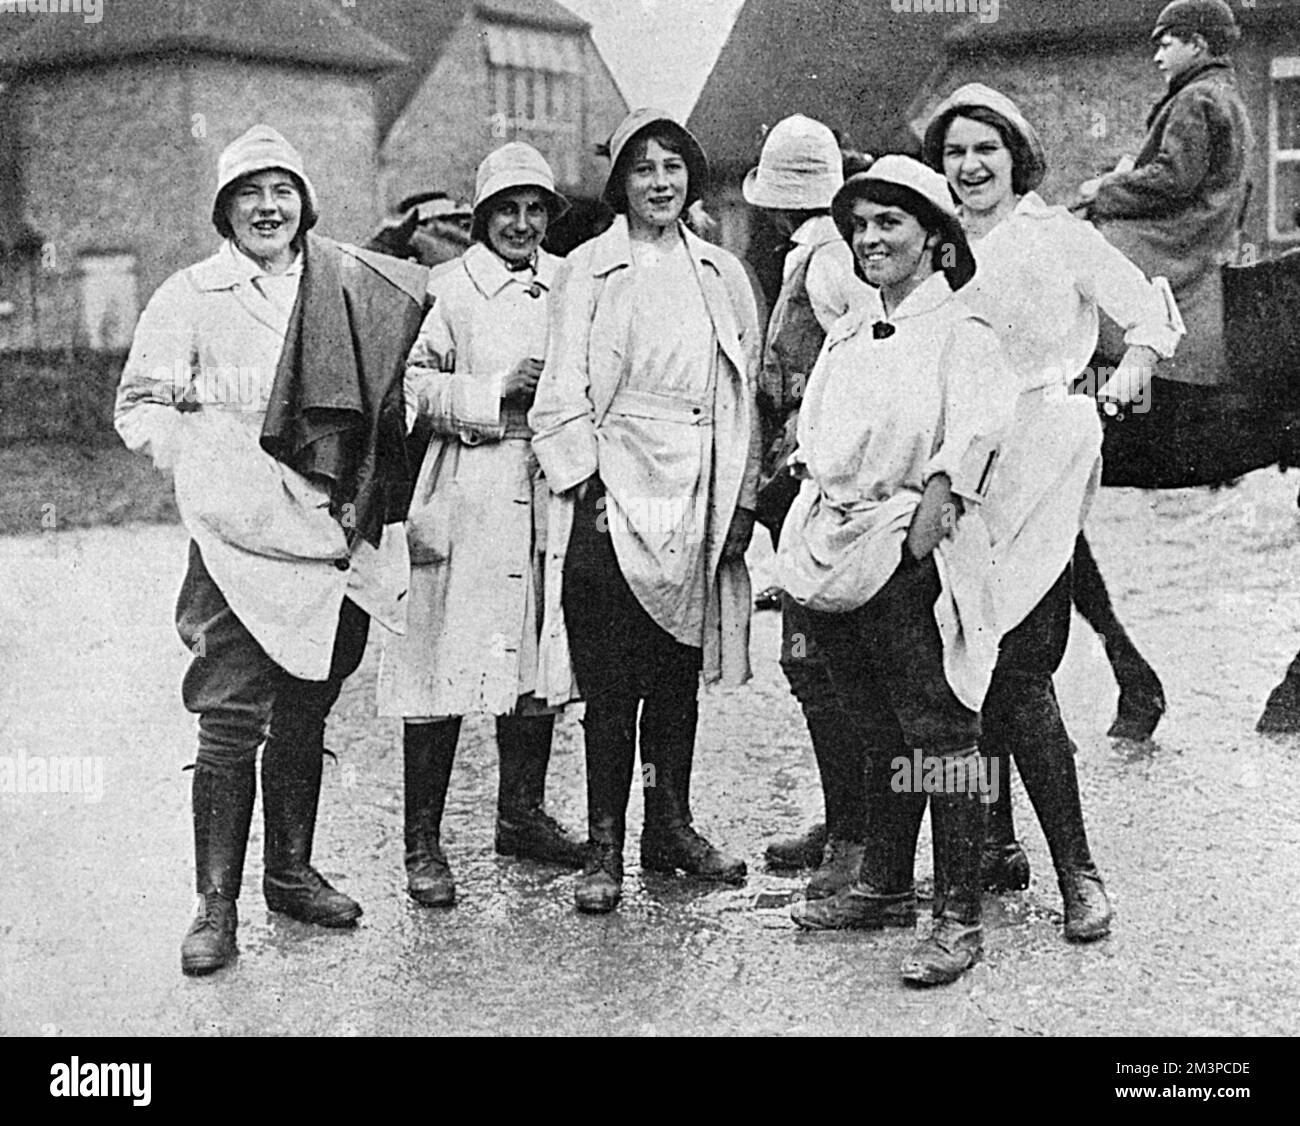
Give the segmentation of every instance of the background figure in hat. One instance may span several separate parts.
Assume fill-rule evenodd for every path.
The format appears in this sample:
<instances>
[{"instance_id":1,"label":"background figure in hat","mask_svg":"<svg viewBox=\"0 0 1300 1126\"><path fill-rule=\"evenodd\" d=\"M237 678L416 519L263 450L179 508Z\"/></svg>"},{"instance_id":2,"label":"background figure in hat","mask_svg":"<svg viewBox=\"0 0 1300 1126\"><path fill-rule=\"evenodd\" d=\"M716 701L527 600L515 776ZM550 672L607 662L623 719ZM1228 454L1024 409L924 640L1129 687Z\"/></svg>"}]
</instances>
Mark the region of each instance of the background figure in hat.
<instances>
[{"instance_id":1,"label":"background figure in hat","mask_svg":"<svg viewBox=\"0 0 1300 1126\"><path fill-rule=\"evenodd\" d=\"M1072 558L1101 470L1101 428L1094 405L1086 396L1069 394L1074 383L1086 370L1097 344L1100 309L1125 329L1126 362L1100 394L1134 394L1159 358L1172 356L1181 336L1162 291L1089 225L1060 207L1048 207L1034 190L1045 176L1046 162L1038 134L1009 98L985 86L973 83L957 90L938 107L924 134L924 159L948 178L980 269L961 299L995 326L1019 382L1014 419L983 512L993 540L995 618L1003 637L993 680L983 708L981 750L997 764L1003 783L991 808L983 878L996 891L1029 886L1029 863L1015 837L1008 769L1012 754L1049 844L1065 906L1065 937L1090 941L1108 933L1111 913L1100 876L1091 856L1082 814L1072 743L1064 725L1052 682L1069 640Z\"/></svg>"},{"instance_id":2,"label":"background figure in hat","mask_svg":"<svg viewBox=\"0 0 1300 1126\"><path fill-rule=\"evenodd\" d=\"M584 699L590 857L574 891L581 911L610 912L621 899L626 812L639 735L645 800L642 868L732 882L744 880L745 864L722 853L692 827L690 792L701 669L707 682L743 683L748 677L749 584L743 557L752 531L760 451L752 398L759 332L749 280L734 256L695 237L680 220L707 185L707 162L694 137L664 113L643 109L629 115L611 137L612 167L604 195L618 214L610 230L577 248L564 264L555 292L550 348L532 412L535 448L552 493L541 681L552 699L567 693L572 671Z\"/></svg>"},{"instance_id":3,"label":"background figure in hat","mask_svg":"<svg viewBox=\"0 0 1300 1126\"><path fill-rule=\"evenodd\" d=\"M799 405L828 331L856 303L869 303L877 320L881 314L877 292L855 276L852 252L830 216L830 202L843 183L841 150L832 131L821 123L797 114L774 125L765 142L758 165L748 173L741 188L747 202L765 211L769 221L792 246L784 261L782 285L766 331L758 394L764 453L758 515L775 539L799 484L786 466L794 447ZM826 822L789 841L774 842L765 852L769 865L778 869L822 865L807 886L808 897L829 895L856 878L865 827L862 746L829 681L824 658L810 639L804 609L786 595L782 600L782 668L806 720L827 803ZM858 779L856 786L835 776Z\"/></svg>"},{"instance_id":4,"label":"background figure in hat","mask_svg":"<svg viewBox=\"0 0 1300 1126\"><path fill-rule=\"evenodd\" d=\"M795 461L804 481L782 529L777 558L779 581L804 608L812 637L824 653L831 680L866 749L865 840L855 881L828 897L803 899L791 911L796 924L807 929L912 927L916 911L913 868L919 826L929 800L933 827L935 884L932 934L901 963L904 978L919 985L953 981L976 960L982 948L980 858L984 838L985 802L997 780L983 776L978 748L980 707L996 661L996 634L989 616L990 557L982 509L1000 432L1010 414L1012 378L992 329L953 297L976 270L943 177L910 158L890 155L845 183L833 201L833 216L864 280L878 288L886 320L861 306L835 325L815 368L800 411ZM856 790L862 779L844 774L835 780Z\"/></svg>"},{"instance_id":5,"label":"background figure in hat","mask_svg":"<svg viewBox=\"0 0 1300 1126\"><path fill-rule=\"evenodd\" d=\"M1079 206L1109 240L1149 276L1168 277L1188 332L1175 361L1162 367L1152 400L1156 410L1196 393L1167 384L1218 385L1230 379L1224 350L1221 266L1236 255L1240 224L1249 193L1248 165L1255 141L1229 52L1241 35L1230 7L1221 0L1176 0L1163 9L1151 38L1156 44L1154 59L1169 88L1147 117L1148 132L1135 162L1127 171L1117 170L1083 186ZM1102 336L1102 354L1115 359L1124 349L1116 331L1107 325Z\"/></svg>"},{"instance_id":6,"label":"background figure in hat","mask_svg":"<svg viewBox=\"0 0 1300 1126\"><path fill-rule=\"evenodd\" d=\"M255 763L261 743L265 831L264 894L270 909L327 927L351 927L363 911L359 904L329 884L311 864L327 715L363 654L371 617L392 631L402 630L408 567L402 522L407 489L400 376L421 317L427 270L308 235L318 216L317 197L296 150L275 130L259 124L221 153L212 220L225 241L215 255L169 278L152 297L139 322L118 392L115 424L125 443L174 474L178 510L191 538L188 569L177 605L177 631L194 656L183 683L184 704L199 717L198 753L192 782L198 913L181 946L184 973L214 972L235 957L238 898L255 793Z\"/></svg>"},{"instance_id":7,"label":"background figure in hat","mask_svg":"<svg viewBox=\"0 0 1300 1126\"><path fill-rule=\"evenodd\" d=\"M548 306L559 261L541 248L549 223L568 210L547 163L534 147L514 141L490 153L479 166L472 224L473 245L458 259L434 270L428 287L432 303L407 366L408 416L426 419L434 433L420 467L407 528L412 570L407 635L386 639L377 686L379 713L404 719L405 859L410 897L427 906L447 906L455 901L454 880L440 841L440 828L462 716L473 713L495 715L499 770L495 844L497 853L578 867L584 851L544 810L543 799L556 710L535 697L543 583L543 545L535 516L546 495L527 420L547 346Z\"/></svg>"}]
</instances>

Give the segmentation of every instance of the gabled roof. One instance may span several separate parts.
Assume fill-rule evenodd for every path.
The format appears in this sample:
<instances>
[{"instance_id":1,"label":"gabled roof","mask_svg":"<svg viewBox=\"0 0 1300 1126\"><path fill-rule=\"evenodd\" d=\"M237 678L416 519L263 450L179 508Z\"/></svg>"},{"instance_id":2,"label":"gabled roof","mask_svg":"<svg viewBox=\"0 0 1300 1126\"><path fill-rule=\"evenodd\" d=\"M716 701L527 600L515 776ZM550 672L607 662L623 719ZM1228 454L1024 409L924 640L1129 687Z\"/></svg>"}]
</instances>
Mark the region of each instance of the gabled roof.
<instances>
[{"instance_id":1,"label":"gabled roof","mask_svg":"<svg viewBox=\"0 0 1300 1126\"><path fill-rule=\"evenodd\" d=\"M103 19L92 24L73 14L26 16L22 33L0 38L0 68L12 72L115 61L130 56L202 53L312 65L363 72L383 71L407 62L406 56L380 39L359 30L344 17L342 5L330 0L111 0L103 5Z\"/></svg>"},{"instance_id":2,"label":"gabled roof","mask_svg":"<svg viewBox=\"0 0 1300 1126\"><path fill-rule=\"evenodd\" d=\"M589 24L556 0L478 0L476 6L483 14L500 19L560 30L585 31L591 28Z\"/></svg>"},{"instance_id":3,"label":"gabled roof","mask_svg":"<svg viewBox=\"0 0 1300 1126\"><path fill-rule=\"evenodd\" d=\"M576 34L586 34L591 26L555 0L358 0L355 6L345 9L349 19L375 36L399 48L409 56L409 64L385 76L377 87L377 117L380 139L384 138L438 61L457 27L473 12L488 20L518 23Z\"/></svg>"},{"instance_id":4,"label":"gabled roof","mask_svg":"<svg viewBox=\"0 0 1300 1126\"><path fill-rule=\"evenodd\" d=\"M895 13L885 0L746 0L688 121L715 165L733 171L754 165L767 129L788 115L801 112L845 133L855 144L877 153L897 148L905 129L905 110L943 56L943 37L952 27L953 18L929 14Z\"/></svg>"},{"instance_id":5,"label":"gabled roof","mask_svg":"<svg viewBox=\"0 0 1300 1126\"><path fill-rule=\"evenodd\" d=\"M997 20L985 23L973 16L951 29L946 38L949 48L959 51L1040 49L1082 43L1094 44L1124 40L1141 42L1150 32L1168 0L1001 0ZM1295 0L1254 0L1250 8L1232 4L1239 23L1247 33L1253 27L1271 26L1286 20L1300 22L1300 4Z\"/></svg>"}]
</instances>

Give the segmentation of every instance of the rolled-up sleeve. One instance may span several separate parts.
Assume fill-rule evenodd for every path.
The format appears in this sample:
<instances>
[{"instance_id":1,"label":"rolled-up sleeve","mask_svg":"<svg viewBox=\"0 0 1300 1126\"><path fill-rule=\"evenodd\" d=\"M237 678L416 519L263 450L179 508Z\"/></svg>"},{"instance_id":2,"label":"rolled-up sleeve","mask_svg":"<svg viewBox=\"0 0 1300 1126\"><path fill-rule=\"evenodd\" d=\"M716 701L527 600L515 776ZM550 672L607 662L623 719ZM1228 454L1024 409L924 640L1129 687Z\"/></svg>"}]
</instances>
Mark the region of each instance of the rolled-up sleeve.
<instances>
[{"instance_id":1,"label":"rolled-up sleeve","mask_svg":"<svg viewBox=\"0 0 1300 1126\"><path fill-rule=\"evenodd\" d=\"M956 325L941 356L941 374L946 394L940 444L927 464L923 477L925 481L940 473L948 476L954 493L969 501L980 502L987 495L1005 432L1012 421L1020 384L1004 355L995 333L986 323L972 318Z\"/></svg>"},{"instance_id":2,"label":"rolled-up sleeve","mask_svg":"<svg viewBox=\"0 0 1300 1126\"><path fill-rule=\"evenodd\" d=\"M1094 226L1080 222L1072 225L1076 243L1071 249L1071 260L1075 264L1080 291L1125 330L1124 342L1128 346L1147 346L1166 359L1173 357L1184 330L1176 323L1164 294L1119 250L1109 243Z\"/></svg>"},{"instance_id":3,"label":"rolled-up sleeve","mask_svg":"<svg viewBox=\"0 0 1300 1126\"><path fill-rule=\"evenodd\" d=\"M549 342L545 364L527 420L534 433L532 445L551 491L558 494L568 491L598 471L598 447L590 389L588 358L593 306L589 289L592 279L580 272L571 259L560 268L551 293Z\"/></svg>"}]
</instances>

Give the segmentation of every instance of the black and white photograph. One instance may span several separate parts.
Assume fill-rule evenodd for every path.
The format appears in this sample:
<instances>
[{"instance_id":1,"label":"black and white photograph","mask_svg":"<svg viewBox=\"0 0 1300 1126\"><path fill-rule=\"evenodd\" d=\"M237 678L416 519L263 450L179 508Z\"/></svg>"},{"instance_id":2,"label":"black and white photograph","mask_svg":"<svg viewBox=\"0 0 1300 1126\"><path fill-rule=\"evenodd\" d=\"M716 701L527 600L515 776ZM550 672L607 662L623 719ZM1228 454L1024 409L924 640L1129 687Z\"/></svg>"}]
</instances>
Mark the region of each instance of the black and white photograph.
<instances>
[{"instance_id":1,"label":"black and white photograph","mask_svg":"<svg viewBox=\"0 0 1300 1126\"><path fill-rule=\"evenodd\" d=\"M625 1037L889 1038L903 1067L910 1037L961 1037L988 1067L1017 1055L1003 1040L1090 1039L1081 1106L1251 1099L1263 1040L1300 1032L1300 0L0 0L0 1035L43 1041L36 1092L149 1105L170 1064L120 1038Z\"/></svg>"}]
</instances>

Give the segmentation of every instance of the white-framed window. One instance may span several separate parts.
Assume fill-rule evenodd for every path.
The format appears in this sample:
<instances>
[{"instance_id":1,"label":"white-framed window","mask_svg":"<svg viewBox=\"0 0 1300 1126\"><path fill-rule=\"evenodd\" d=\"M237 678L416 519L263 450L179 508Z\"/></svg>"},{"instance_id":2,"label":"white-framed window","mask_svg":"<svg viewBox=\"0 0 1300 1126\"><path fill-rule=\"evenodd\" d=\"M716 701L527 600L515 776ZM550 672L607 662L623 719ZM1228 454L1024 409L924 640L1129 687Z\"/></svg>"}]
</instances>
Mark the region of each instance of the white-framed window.
<instances>
[{"instance_id":1,"label":"white-framed window","mask_svg":"<svg viewBox=\"0 0 1300 1126\"><path fill-rule=\"evenodd\" d=\"M531 143L547 158L560 184L575 184L580 178L583 77L583 49L580 37L537 29L489 24L485 29L490 91L490 117L493 140L499 143L515 139Z\"/></svg>"},{"instance_id":2,"label":"white-framed window","mask_svg":"<svg viewBox=\"0 0 1300 1126\"><path fill-rule=\"evenodd\" d=\"M124 350L129 348L140 310L139 305L135 255L119 252L83 253L79 259L79 280L82 340L92 349L106 351Z\"/></svg>"},{"instance_id":3,"label":"white-framed window","mask_svg":"<svg viewBox=\"0 0 1300 1126\"><path fill-rule=\"evenodd\" d=\"M1269 238L1276 241L1300 241L1300 57L1277 57L1272 60L1269 108Z\"/></svg>"}]
</instances>

